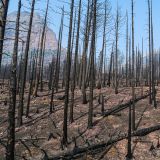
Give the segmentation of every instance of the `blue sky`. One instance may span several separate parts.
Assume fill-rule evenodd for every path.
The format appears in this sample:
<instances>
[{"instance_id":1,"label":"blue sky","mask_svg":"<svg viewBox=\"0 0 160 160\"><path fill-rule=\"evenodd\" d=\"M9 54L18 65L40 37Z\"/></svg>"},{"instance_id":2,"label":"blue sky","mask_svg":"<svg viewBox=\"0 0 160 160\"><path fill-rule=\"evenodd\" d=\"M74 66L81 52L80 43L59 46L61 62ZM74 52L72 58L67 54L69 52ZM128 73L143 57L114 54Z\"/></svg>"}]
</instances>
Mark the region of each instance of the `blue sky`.
<instances>
[{"instance_id":1,"label":"blue sky","mask_svg":"<svg viewBox=\"0 0 160 160\"><path fill-rule=\"evenodd\" d=\"M135 15L135 46L139 44L139 45L141 49L141 44L142 38L143 36L144 42L144 51L148 50L148 46L147 48L148 43L147 24L148 24L147 19L148 18L147 11L147 0L134 0L135 2L135 11L134 9ZM49 25L58 36L58 32L60 23L60 13L55 13L60 12L60 8L64 5L65 10L69 11L69 5L63 2L70 2L70 0L50 0L50 2L49 21L51 22ZM159 8L160 4L160 0L153 0L153 13L154 33L154 43L155 49L159 49L160 43L160 15ZM124 17L127 9L129 14L129 19L131 19L131 0L110 0L110 1L112 8L112 13L113 15L116 11L117 1L120 7L121 7L122 14ZM121 33L121 37L119 40L119 47L122 52L125 53L125 24L122 25ZM46 0L39 0L36 4L36 11L34 12L40 12L40 14L44 14L44 11L46 7ZM9 11L9 13L17 10L17 6L18 0L10 0ZM66 47L67 45L67 40L68 28L64 26L63 46ZM30 11L26 8L30 5L29 4L27 0L21 0L24 5L22 9L25 10ZM68 25L68 19L66 16L65 21L65 25ZM101 40L98 40L98 46L101 46ZM83 0L84 3L87 0ZM110 52L108 48L108 53ZM52 10L56 11L56 12L52 12L54 11ZM78 0L75 1L78 2Z\"/></svg>"}]
</instances>

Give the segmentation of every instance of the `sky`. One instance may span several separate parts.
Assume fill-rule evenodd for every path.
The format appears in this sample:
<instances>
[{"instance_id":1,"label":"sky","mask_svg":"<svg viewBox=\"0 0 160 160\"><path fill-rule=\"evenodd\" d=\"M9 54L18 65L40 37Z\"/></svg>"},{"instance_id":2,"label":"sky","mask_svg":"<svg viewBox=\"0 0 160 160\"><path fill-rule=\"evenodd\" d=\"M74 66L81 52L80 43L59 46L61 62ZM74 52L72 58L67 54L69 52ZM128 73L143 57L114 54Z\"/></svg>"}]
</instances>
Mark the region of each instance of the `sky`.
<instances>
[{"instance_id":1,"label":"sky","mask_svg":"<svg viewBox=\"0 0 160 160\"><path fill-rule=\"evenodd\" d=\"M146 51L147 53L148 47L148 33L147 29L148 19L147 21L148 15L148 11L147 0L134 0L134 4L135 4L134 8L135 18L135 47L139 45L139 48L141 48L142 40L142 36L144 40L144 51ZM69 12L70 8L69 4L66 2L70 2L70 0L50 0L50 6L48 19L49 25L53 30L56 34L57 37L59 35L58 34L60 23L61 14L60 16L61 9L64 5L65 10ZM153 0L153 17L154 37L154 45L155 49L159 49L160 45L160 11L159 13L160 0ZM113 17L115 16L117 4L118 4L121 9L122 15L124 18L127 10L129 14L129 19L132 19L131 18L131 0L109 0L112 7L112 11ZM125 22L124 22L121 27L121 33L119 41L119 47L121 51L125 54L125 44L126 46L125 37L126 27ZM35 9L36 8L35 12L38 12L42 15L44 15L44 11L46 7L46 0L37 0ZM68 16L65 16L64 24L65 24L64 30L63 41L63 47L67 47L68 27L67 27L69 23ZM10 0L9 9L9 13L10 13L17 10L17 8L18 0ZM25 10L29 11L29 6L28 0L22 0L23 5L22 10ZM99 46L99 50L102 49L100 48L102 42L100 38L98 41L97 39L97 45ZM108 42L108 55L110 54L110 50L111 46L109 46L110 43ZM130 20L129 21L129 31L131 23ZM86 4L86 0L82 0L84 4L85 2ZM102 37L102 32L100 32L100 37ZM78 0L75 0L77 3L78 5ZM29 0L30 3L31 0ZM109 34L108 37L110 37Z\"/></svg>"}]
</instances>

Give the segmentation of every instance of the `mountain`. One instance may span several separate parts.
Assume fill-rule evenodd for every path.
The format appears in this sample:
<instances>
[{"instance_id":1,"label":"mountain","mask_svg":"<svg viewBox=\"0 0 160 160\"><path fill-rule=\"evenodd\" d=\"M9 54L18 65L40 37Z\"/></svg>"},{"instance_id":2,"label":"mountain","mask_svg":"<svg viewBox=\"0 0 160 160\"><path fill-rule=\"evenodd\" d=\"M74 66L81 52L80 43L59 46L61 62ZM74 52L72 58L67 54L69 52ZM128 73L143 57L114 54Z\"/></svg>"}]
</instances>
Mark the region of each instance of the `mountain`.
<instances>
[{"instance_id":1,"label":"mountain","mask_svg":"<svg viewBox=\"0 0 160 160\"><path fill-rule=\"evenodd\" d=\"M13 51L14 41L15 29L16 25L15 21L16 21L17 12L13 12L9 14L8 15L7 20L5 37L4 46L4 52L9 54L10 55ZM41 16L37 13L35 13L33 19L32 31L30 45L30 50L37 49L42 30L44 20L42 16ZM52 29L47 26L46 29L46 41L45 45L46 51L45 59L50 62L52 58L51 58L53 54L57 54L56 53L58 42L56 36ZM22 41L26 42L27 33L29 24L30 14L30 13L25 11L21 13L20 24L20 32L19 39L20 39L18 51L19 51L19 56L22 51ZM63 47L62 49L62 56L63 58L65 54L65 50ZM4 60L5 59L9 61L9 56L4 56ZM25 48L25 43L24 46Z\"/></svg>"}]
</instances>

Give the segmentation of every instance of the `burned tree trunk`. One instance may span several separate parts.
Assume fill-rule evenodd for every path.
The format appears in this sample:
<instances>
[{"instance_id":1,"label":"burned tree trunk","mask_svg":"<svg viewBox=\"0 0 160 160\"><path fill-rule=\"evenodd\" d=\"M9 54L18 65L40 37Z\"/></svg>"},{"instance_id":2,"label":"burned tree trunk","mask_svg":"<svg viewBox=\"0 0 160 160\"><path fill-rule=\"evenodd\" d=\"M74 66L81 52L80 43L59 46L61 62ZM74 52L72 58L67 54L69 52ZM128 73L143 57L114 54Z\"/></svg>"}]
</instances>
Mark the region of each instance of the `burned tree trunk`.
<instances>
[{"instance_id":1,"label":"burned tree trunk","mask_svg":"<svg viewBox=\"0 0 160 160\"><path fill-rule=\"evenodd\" d=\"M0 10L1 10L1 14L0 18L1 16L0 27L0 73L1 71L1 66L3 51L3 46L5 31L6 22L8 9L9 4L9 0L4 0L2 1L3 3Z\"/></svg>"},{"instance_id":2,"label":"burned tree trunk","mask_svg":"<svg viewBox=\"0 0 160 160\"><path fill-rule=\"evenodd\" d=\"M128 86L128 11L126 14L127 19L126 26L126 86Z\"/></svg>"},{"instance_id":3,"label":"burned tree trunk","mask_svg":"<svg viewBox=\"0 0 160 160\"><path fill-rule=\"evenodd\" d=\"M73 112L74 100L74 96L76 81L77 64L78 53L79 45L79 35L80 29L81 13L81 0L79 2L79 7L78 22L77 32L76 43L75 53L73 71L71 89L71 97L70 112L70 119L69 119L71 123L74 121L73 116Z\"/></svg>"},{"instance_id":4,"label":"burned tree trunk","mask_svg":"<svg viewBox=\"0 0 160 160\"><path fill-rule=\"evenodd\" d=\"M53 107L54 105L53 100L55 87L58 92L59 73L60 71L59 72L60 68L60 61L61 47L62 37L63 27L64 13L64 9L63 7L62 12L61 23L59 32L58 45L57 53L56 62L56 67L55 72L51 73L52 78L53 79L53 77L54 75L54 80L53 80L52 80L52 89L51 95L50 108L50 114L51 114L54 108Z\"/></svg>"},{"instance_id":5,"label":"burned tree trunk","mask_svg":"<svg viewBox=\"0 0 160 160\"><path fill-rule=\"evenodd\" d=\"M84 45L82 59L82 65L80 66L83 66L82 79L82 103L85 104L87 103L86 92L86 75L87 59L87 53L89 37L90 28L91 18L92 16L89 17L90 13L90 0L88 0L87 13L86 25L85 32L84 41Z\"/></svg>"},{"instance_id":6,"label":"burned tree trunk","mask_svg":"<svg viewBox=\"0 0 160 160\"><path fill-rule=\"evenodd\" d=\"M41 66L42 62L41 64L42 61L43 47L44 42L45 38L44 39L45 35L47 20L48 10L49 4L49 0L47 2L47 6L46 10L44 23L42 33L41 39L40 50L38 64L37 73L36 77L35 88L33 93L33 97L34 95L36 98L37 95L39 83L41 70Z\"/></svg>"},{"instance_id":7,"label":"burned tree trunk","mask_svg":"<svg viewBox=\"0 0 160 160\"><path fill-rule=\"evenodd\" d=\"M9 92L10 94L10 98L8 112L8 122L7 137L8 141L7 139L6 157L6 160L14 160L15 141L15 116L16 98L16 87L17 79L16 75L17 67L17 62L18 48L19 30L20 15L21 9L21 0L19 0L18 6L18 10L17 15L16 24L15 39L13 53L12 60L12 64L10 78L10 88Z\"/></svg>"},{"instance_id":8,"label":"burned tree trunk","mask_svg":"<svg viewBox=\"0 0 160 160\"><path fill-rule=\"evenodd\" d=\"M20 89L20 100L18 108L18 112L17 123L18 126L21 126L23 122L22 121L23 112L24 100L24 94L25 90L26 78L27 69L28 57L29 48L30 44L30 40L31 34L32 26L34 11L35 4L35 0L32 0L32 5L31 12L30 16L29 27L28 31L27 36L26 46L24 55L23 66L22 75L21 75L22 77Z\"/></svg>"},{"instance_id":9,"label":"burned tree trunk","mask_svg":"<svg viewBox=\"0 0 160 160\"><path fill-rule=\"evenodd\" d=\"M148 30L149 38L148 36L149 40L149 43L148 41L149 44L148 43L149 48L149 89L150 93L152 90L151 86L152 88L152 86L151 82L152 84L151 80L152 82L152 70L151 57L152 59L151 54L151 15L150 10L151 12L150 5L150 0L148 0ZM150 95L149 99L149 103L152 104L152 98Z\"/></svg>"},{"instance_id":10,"label":"burned tree trunk","mask_svg":"<svg viewBox=\"0 0 160 160\"><path fill-rule=\"evenodd\" d=\"M90 70L89 85L89 104L88 119L88 128L92 128L93 124L93 119L92 121L93 117L93 97L94 81L94 59L95 47L96 31L97 15L96 16L97 12L97 0L93 0L92 4L93 10L92 15L93 13L92 28L92 33L91 44L90 55L91 61L90 66Z\"/></svg>"},{"instance_id":11,"label":"burned tree trunk","mask_svg":"<svg viewBox=\"0 0 160 160\"><path fill-rule=\"evenodd\" d=\"M72 26L73 16L74 4L74 0L71 1L70 14L70 20L69 31L68 42L67 55L66 70L66 75L65 80L66 78L65 89L65 97L64 112L63 127L63 144L66 145L67 145L67 121L68 111L69 95L69 90L70 74L71 58L71 47L72 31Z\"/></svg>"},{"instance_id":12,"label":"burned tree trunk","mask_svg":"<svg viewBox=\"0 0 160 160\"><path fill-rule=\"evenodd\" d=\"M32 70L30 79L30 83L29 90L27 103L26 116L27 118L29 115L30 101L30 100L32 92L33 84L34 73L35 67L35 59L34 57L32 64Z\"/></svg>"}]
</instances>

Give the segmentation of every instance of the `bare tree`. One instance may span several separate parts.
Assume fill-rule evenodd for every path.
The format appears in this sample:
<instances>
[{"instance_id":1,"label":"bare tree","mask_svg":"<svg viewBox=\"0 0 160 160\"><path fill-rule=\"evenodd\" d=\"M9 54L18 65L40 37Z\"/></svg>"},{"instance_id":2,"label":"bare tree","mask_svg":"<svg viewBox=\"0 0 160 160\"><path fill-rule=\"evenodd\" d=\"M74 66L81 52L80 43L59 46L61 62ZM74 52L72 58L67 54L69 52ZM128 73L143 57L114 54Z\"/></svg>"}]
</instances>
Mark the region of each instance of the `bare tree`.
<instances>
[{"instance_id":1,"label":"bare tree","mask_svg":"<svg viewBox=\"0 0 160 160\"><path fill-rule=\"evenodd\" d=\"M0 10L1 14L0 18L1 16L0 25L0 73L1 71L1 66L3 51L3 45L4 41L5 29L7 17L9 2L9 0L4 0L0 2L3 2L1 9Z\"/></svg>"},{"instance_id":2,"label":"bare tree","mask_svg":"<svg viewBox=\"0 0 160 160\"><path fill-rule=\"evenodd\" d=\"M71 1L70 12L70 19L69 30L68 41L67 56L66 72L66 76L65 79L66 77L65 90L65 97L64 112L63 128L63 144L66 145L67 145L67 121L68 111L69 95L69 90L70 74L71 58L71 47L72 31L72 26L73 16L74 4L74 0Z\"/></svg>"},{"instance_id":3,"label":"bare tree","mask_svg":"<svg viewBox=\"0 0 160 160\"><path fill-rule=\"evenodd\" d=\"M152 77L151 72L152 74L151 65L151 57L152 59L151 54L151 16L150 9L151 11L150 6L150 0L148 0L148 30L149 38L148 36L149 40L148 42L149 44L148 43L149 49L149 90L151 94L151 79ZM150 94L149 99L149 103L152 104L152 98Z\"/></svg>"},{"instance_id":4,"label":"bare tree","mask_svg":"<svg viewBox=\"0 0 160 160\"><path fill-rule=\"evenodd\" d=\"M20 17L21 7L21 0L19 0L18 5L18 9L16 23L15 39L13 52L12 59L12 64L10 78L10 88L9 92L10 94L10 98L8 112L8 123L9 121L7 136L7 142L6 159L9 160L14 160L15 141L15 116L16 98L16 89L17 79L16 75L17 67L17 62L18 48L19 30Z\"/></svg>"},{"instance_id":5,"label":"bare tree","mask_svg":"<svg viewBox=\"0 0 160 160\"><path fill-rule=\"evenodd\" d=\"M18 113L17 122L18 126L21 126L22 124L23 107L24 105L24 95L26 80L27 67L28 59L28 54L30 46L30 41L32 26L34 11L35 4L35 0L32 0L31 14L30 15L29 27L27 35L26 46L24 56L22 67L23 67L22 73L21 77L22 76L21 84L20 89L20 100L18 109Z\"/></svg>"},{"instance_id":6,"label":"bare tree","mask_svg":"<svg viewBox=\"0 0 160 160\"><path fill-rule=\"evenodd\" d=\"M94 58L95 48L96 32L97 16L97 0L93 0L92 3L92 8L93 6L92 11L93 9L92 14L93 14L92 27L92 35L91 42L90 57L91 58L90 61L91 59L90 63L91 61L90 66L90 70L89 85L89 104L88 119L88 128L92 128L93 124L93 97L94 81Z\"/></svg>"},{"instance_id":7,"label":"bare tree","mask_svg":"<svg viewBox=\"0 0 160 160\"><path fill-rule=\"evenodd\" d=\"M128 11L126 14L126 86L128 86Z\"/></svg>"},{"instance_id":8,"label":"bare tree","mask_svg":"<svg viewBox=\"0 0 160 160\"><path fill-rule=\"evenodd\" d=\"M35 88L33 93L33 97L34 95L36 98L37 95L39 83L41 70L41 66L42 62L41 64L42 61L43 47L45 36L46 29L47 19L48 14L49 0L47 0L47 6L46 10L44 23L43 26L41 39L40 50L38 64L37 72L36 79Z\"/></svg>"},{"instance_id":9,"label":"bare tree","mask_svg":"<svg viewBox=\"0 0 160 160\"><path fill-rule=\"evenodd\" d=\"M118 94L118 44L120 28L121 15L120 10L117 4L116 16L115 29L115 94Z\"/></svg>"},{"instance_id":10,"label":"bare tree","mask_svg":"<svg viewBox=\"0 0 160 160\"><path fill-rule=\"evenodd\" d=\"M88 0L87 12L86 17L85 31L83 49L82 61L82 65L80 66L82 66L81 70L83 71L82 74L82 100L83 104L86 104L87 103L86 92L86 75L87 59L87 52L89 40L90 27L92 16L88 16L90 15L90 0Z\"/></svg>"},{"instance_id":11,"label":"bare tree","mask_svg":"<svg viewBox=\"0 0 160 160\"><path fill-rule=\"evenodd\" d=\"M74 96L76 81L77 64L78 53L79 47L79 37L80 29L81 13L81 0L79 0L79 6L78 21L77 32L76 41L76 45L75 52L74 61L73 72L72 77L71 92L71 97L70 112L70 122L72 123L74 121L73 116L73 112L74 100Z\"/></svg>"}]
</instances>

